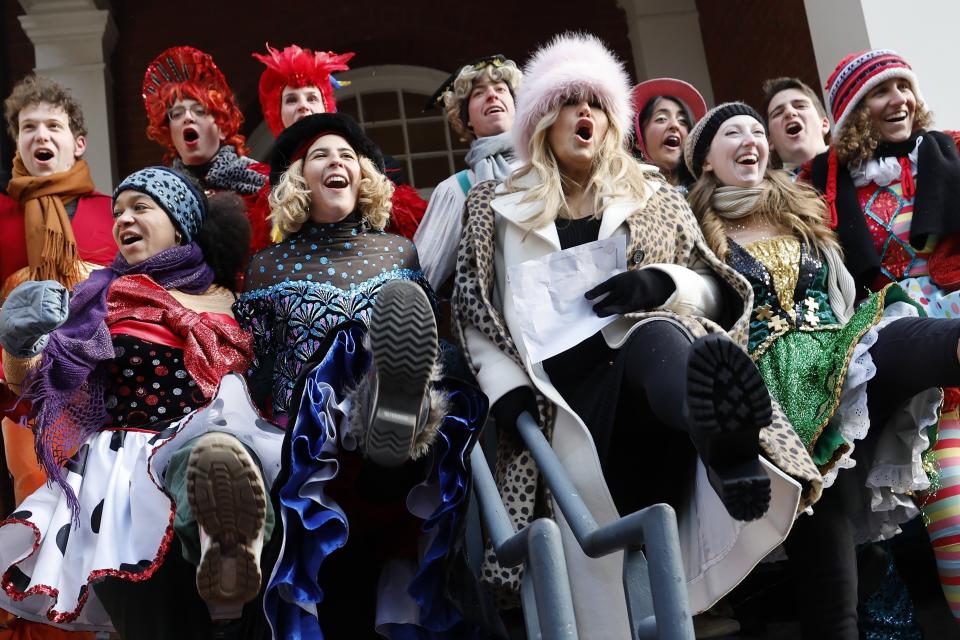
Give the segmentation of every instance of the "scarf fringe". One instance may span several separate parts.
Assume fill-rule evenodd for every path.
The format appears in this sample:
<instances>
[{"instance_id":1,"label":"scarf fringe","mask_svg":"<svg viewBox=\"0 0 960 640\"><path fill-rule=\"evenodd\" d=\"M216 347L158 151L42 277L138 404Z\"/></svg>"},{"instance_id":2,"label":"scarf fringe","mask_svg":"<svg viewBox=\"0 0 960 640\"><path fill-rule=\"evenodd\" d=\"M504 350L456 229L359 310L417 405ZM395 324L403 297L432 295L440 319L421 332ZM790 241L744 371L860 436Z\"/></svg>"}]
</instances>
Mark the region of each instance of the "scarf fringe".
<instances>
[{"instance_id":1,"label":"scarf fringe","mask_svg":"<svg viewBox=\"0 0 960 640\"><path fill-rule=\"evenodd\" d=\"M41 259L38 265L30 268L30 280L57 280L70 291L83 279L80 267L80 263L77 246L58 230L46 228L43 233L43 242L41 250Z\"/></svg>"}]
</instances>

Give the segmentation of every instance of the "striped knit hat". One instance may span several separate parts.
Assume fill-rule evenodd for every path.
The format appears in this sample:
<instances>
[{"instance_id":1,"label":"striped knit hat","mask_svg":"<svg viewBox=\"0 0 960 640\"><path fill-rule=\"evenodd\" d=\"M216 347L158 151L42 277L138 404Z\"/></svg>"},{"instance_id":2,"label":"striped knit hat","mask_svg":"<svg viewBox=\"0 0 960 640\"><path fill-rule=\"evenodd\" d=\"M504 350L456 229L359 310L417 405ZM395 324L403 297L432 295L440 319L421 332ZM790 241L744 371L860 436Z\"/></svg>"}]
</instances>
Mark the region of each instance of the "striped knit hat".
<instances>
[{"instance_id":1,"label":"striped knit hat","mask_svg":"<svg viewBox=\"0 0 960 640\"><path fill-rule=\"evenodd\" d=\"M894 51L885 49L876 49L848 55L840 62L827 81L826 88L835 124L835 131L840 133L847 118L869 91L891 78L902 78L908 80L918 101L922 101L919 91L917 79L909 64Z\"/></svg>"},{"instance_id":2,"label":"striped knit hat","mask_svg":"<svg viewBox=\"0 0 960 640\"><path fill-rule=\"evenodd\" d=\"M766 127L765 119L752 107L742 102L727 102L716 106L705 114L692 129L685 142L684 151L684 160L688 169L695 178L699 178L702 172L702 167L712 142L722 124L733 117L743 115L751 116Z\"/></svg>"}]
</instances>

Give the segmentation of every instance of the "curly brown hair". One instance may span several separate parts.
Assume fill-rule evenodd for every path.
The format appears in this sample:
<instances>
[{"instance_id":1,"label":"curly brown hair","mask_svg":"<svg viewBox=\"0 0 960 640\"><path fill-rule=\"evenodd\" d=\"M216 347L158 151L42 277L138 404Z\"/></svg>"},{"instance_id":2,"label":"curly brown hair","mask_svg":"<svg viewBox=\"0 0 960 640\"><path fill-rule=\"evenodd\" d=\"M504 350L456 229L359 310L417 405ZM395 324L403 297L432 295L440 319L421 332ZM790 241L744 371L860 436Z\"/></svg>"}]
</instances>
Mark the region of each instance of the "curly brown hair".
<instances>
[{"instance_id":1,"label":"curly brown hair","mask_svg":"<svg viewBox=\"0 0 960 640\"><path fill-rule=\"evenodd\" d=\"M860 162L865 162L871 159L881 139L881 134L873 124L873 120L866 102L862 100L849 116L842 130L838 132L833 141L833 146L839 161L844 164L856 164ZM913 125L913 130L925 129L933 125L933 114L922 101L918 100L915 111Z\"/></svg>"},{"instance_id":2,"label":"curly brown hair","mask_svg":"<svg viewBox=\"0 0 960 640\"><path fill-rule=\"evenodd\" d=\"M48 104L62 109L68 117L70 129L74 137L85 136L87 132L81 107L72 95L69 89L54 81L45 77L32 74L25 77L15 85L10 95L4 102L4 114L7 124L7 131L14 140L18 139L19 129L19 113L26 107L42 103Z\"/></svg>"}]
</instances>

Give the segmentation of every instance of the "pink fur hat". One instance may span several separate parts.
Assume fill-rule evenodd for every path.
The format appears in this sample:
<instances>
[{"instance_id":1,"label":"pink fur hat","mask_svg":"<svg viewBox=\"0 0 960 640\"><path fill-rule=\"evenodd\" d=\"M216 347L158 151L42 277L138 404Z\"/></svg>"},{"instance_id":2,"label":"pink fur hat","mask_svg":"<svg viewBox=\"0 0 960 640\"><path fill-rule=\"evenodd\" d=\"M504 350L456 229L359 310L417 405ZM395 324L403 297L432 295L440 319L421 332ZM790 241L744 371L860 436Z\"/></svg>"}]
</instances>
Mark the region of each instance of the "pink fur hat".
<instances>
[{"instance_id":1,"label":"pink fur hat","mask_svg":"<svg viewBox=\"0 0 960 640\"><path fill-rule=\"evenodd\" d=\"M522 161L530 160L530 142L537 124L545 114L571 96L581 94L599 99L608 117L617 123L621 132L629 132L632 122L631 83L622 63L607 48L601 40L590 34L569 32L555 37L552 41L535 52L523 70L524 83L517 97L515 124L512 128L515 152Z\"/></svg>"}]
</instances>

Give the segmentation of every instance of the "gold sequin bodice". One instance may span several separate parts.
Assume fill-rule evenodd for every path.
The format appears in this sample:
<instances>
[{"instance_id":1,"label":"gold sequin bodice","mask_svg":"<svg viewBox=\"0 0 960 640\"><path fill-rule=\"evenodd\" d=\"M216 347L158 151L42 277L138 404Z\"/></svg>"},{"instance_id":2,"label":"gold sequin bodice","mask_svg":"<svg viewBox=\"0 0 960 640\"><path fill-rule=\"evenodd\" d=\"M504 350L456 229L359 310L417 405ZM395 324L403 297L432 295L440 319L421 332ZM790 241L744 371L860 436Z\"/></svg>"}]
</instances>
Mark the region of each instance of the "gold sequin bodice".
<instances>
[{"instance_id":1,"label":"gold sequin bodice","mask_svg":"<svg viewBox=\"0 0 960 640\"><path fill-rule=\"evenodd\" d=\"M791 309L795 306L794 294L797 284L799 273L801 253L800 242L793 236L782 235L755 241L745 245L744 248L753 258L762 263L772 278L774 288L782 308Z\"/></svg>"}]
</instances>

